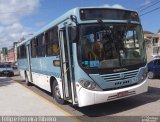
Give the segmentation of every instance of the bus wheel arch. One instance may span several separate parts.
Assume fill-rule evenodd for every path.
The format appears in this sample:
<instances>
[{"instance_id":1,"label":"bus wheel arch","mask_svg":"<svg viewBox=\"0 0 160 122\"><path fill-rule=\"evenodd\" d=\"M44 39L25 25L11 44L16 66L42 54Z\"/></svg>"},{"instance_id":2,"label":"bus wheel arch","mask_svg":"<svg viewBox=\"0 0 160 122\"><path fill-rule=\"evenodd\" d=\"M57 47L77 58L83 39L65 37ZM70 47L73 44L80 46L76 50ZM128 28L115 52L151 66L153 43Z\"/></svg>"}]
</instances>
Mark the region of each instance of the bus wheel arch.
<instances>
[{"instance_id":1,"label":"bus wheel arch","mask_svg":"<svg viewBox=\"0 0 160 122\"><path fill-rule=\"evenodd\" d=\"M57 82L56 78L52 76L50 78L50 85L51 93L52 95L53 91L52 87L54 82Z\"/></svg>"},{"instance_id":2,"label":"bus wheel arch","mask_svg":"<svg viewBox=\"0 0 160 122\"><path fill-rule=\"evenodd\" d=\"M27 86L30 86L31 84L29 81L26 69L24 72L25 80Z\"/></svg>"},{"instance_id":3,"label":"bus wheel arch","mask_svg":"<svg viewBox=\"0 0 160 122\"><path fill-rule=\"evenodd\" d=\"M60 90L58 82L55 77L51 77L50 80L51 93L53 98L53 100L54 98L56 102L60 104L65 104L65 100L61 97Z\"/></svg>"}]
</instances>

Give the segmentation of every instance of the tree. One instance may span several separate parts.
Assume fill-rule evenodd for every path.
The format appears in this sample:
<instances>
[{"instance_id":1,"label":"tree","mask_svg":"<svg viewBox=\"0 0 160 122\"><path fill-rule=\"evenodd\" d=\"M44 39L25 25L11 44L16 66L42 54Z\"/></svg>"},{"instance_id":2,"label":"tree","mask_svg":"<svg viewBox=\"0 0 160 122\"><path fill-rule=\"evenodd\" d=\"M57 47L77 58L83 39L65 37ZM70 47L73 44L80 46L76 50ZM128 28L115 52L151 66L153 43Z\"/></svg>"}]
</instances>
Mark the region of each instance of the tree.
<instances>
[{"instance_id":1,"label":"tree","mask_svg":"<svg viewBox=\"0 0 160 122\"><path fill-rule=\"evenodd\" d=\"M158 33L160 33L160 29L159 28Z\"/></svg>"}]
</instances>

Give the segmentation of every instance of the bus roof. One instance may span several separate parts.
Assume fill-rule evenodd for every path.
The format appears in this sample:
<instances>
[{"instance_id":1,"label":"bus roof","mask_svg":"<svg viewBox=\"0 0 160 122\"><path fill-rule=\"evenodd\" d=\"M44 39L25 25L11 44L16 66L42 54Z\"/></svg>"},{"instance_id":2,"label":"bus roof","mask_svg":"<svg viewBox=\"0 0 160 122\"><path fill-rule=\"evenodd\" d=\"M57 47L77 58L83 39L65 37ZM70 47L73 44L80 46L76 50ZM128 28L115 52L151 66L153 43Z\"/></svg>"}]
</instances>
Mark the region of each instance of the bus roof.
<instances>
[{"instance_id":1,"label":"bus roof","mask_svg":"<svg viewBox=\"0 0 160 122\"><path fill-rule=\"evenodd\" d=\"M97 7L77 7L70 10L56 19L49 23L49 24L45 26L34 34L28 38L21 42L17 44L17 47L24 44L25 43L29 41L35 37L39 35L48 30L54 26L62 22L70 17L70 15L76 15L77 12L81 9L111 9L124 10L126 11L137 12L135 11L123 8L119 8L107 7L103 6L99 6Z\"/></svg>"}]
</instances>

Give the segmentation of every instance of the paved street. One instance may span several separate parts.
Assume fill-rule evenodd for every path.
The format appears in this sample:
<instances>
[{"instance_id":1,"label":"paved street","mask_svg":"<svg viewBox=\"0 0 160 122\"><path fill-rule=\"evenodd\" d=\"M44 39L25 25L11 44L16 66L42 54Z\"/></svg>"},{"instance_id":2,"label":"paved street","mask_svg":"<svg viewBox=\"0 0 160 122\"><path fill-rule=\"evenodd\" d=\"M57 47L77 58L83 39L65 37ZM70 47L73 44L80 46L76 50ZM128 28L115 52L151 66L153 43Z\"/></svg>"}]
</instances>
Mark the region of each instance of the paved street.
<instances>
[{"instance_id":1,"label":"paved street","mask_svg":"<svg viewBox=\"0 0 160 122\"><path fill-rule=\"evenodd\" d=\"M0 80L0 99L1 97L0 106L1 110L0 111L0 115L26 115L24 116L30 115L41 116L39 115L50 116L66 116L66 112L76 117L76 118L72 119L73 120L90 121L104 121L110 118L111 117L112 119L117 116L116 121L120 121L119 118L124 116L128 116L128 117L132 116L134 121L136 121L137 116L141 117L146 116L160 116L160 79L149 80L149 89L148 93L143 94L129 98L124 99L107 103L90 106L82 108L74 107L68 103L68 104L64 105L60 105L55 102L52 98L50 94L35 86L26 86L24 81L22 80L20 76L16 76L12 78L16 81L13 81L9 78L1 77ZM60 106L58 108L58 110L56 106ZM71 118L68 117L67 119L71 119ZM124 118L123 117L122 120L121 119L122 122Z\"/></svg>"},{"instance_id":2,"label":"paved street","mask_svg":"<svg viewBox=\"0 0 160 122\"><path fill-rule=\"evenodd\" d=\"M33 92L24 87L18 83L14 81L9 78L4 77L0 77L0 116L6 116L4 115L11 116L63 116L63 117L58 117L58 120L72 121L76 121L77 120L73 117L66 117L68 116L72 116L68 113L67 113L58 107L53 105L53 104L44 99L37 95ZM64 116L65 117L65 119L63 118Z\"/></svg>"}]
</instances>

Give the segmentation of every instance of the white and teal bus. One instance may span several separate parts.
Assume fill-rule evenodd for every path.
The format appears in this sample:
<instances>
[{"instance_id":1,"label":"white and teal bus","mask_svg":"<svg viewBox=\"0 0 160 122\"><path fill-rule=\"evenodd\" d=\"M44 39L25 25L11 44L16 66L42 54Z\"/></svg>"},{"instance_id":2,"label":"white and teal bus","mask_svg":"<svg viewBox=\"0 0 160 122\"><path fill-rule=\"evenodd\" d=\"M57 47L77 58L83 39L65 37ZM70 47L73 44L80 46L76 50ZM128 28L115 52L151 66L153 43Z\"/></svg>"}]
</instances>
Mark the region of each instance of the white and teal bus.
<instances>
[{"instance_id":1,"label":"white and teal bus","mask_svg":"<svg viewBox=\"0 0 160 122\"><path fill-rule=\"evenodd\" d=\"M74 8L55 20L27 39L19 43L17 48L18 52L18 67L20 71L20 75L25 79L27 84L34 84L43 89L52 93L53 97L58 103L62 104L66 101L70 101L73 105L77 105L80 107L112 101L136 95L147 92L148 88L146 77L147 77L146 60L146 54L145 45L142 28L138 14L134 11L123 9L100 7L87 7L85 8Z\"/></svg>"}]
</instances>

